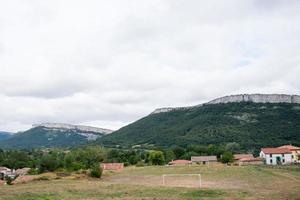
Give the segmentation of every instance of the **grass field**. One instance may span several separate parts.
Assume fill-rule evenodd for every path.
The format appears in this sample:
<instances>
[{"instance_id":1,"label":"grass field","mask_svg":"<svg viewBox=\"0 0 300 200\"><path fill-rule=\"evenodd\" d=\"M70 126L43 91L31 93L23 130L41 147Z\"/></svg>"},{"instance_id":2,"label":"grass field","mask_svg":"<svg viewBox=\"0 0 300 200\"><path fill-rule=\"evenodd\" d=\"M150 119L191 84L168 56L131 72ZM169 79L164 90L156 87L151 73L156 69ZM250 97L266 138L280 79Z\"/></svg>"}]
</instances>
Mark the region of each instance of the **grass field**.
<instances>
[{"instance_id":1,"label":"grass field","mask_svg":"<svg viewBox=\"0 0 300 200\"><path fill-rule=\"evenodd\" d=\"M14 199L39 200L90 199L90 200L99 199L201 199L270 199L274 200L279 199L300 199L300 166L295 166L279 167L271 168L263 166L246 166L242 167L217 165L215 166L167 167L130 167L126 168L121 172L106 172L103 176L101 180L93 179L89 179L85 177L73 176L58 179L53 175L42 175L49 176L50 180L33 181L25 184L21 184L10 186L4 186L0 187L0 199L10 200ZM168 179L166 186L162 186L162 174L184 174L200 173L202 175L203 189L196 189L197 181L187 177L182 179L176 178L172 179ZM190 184L184 185L187 180Z\"/></svg>"}]
</instances>

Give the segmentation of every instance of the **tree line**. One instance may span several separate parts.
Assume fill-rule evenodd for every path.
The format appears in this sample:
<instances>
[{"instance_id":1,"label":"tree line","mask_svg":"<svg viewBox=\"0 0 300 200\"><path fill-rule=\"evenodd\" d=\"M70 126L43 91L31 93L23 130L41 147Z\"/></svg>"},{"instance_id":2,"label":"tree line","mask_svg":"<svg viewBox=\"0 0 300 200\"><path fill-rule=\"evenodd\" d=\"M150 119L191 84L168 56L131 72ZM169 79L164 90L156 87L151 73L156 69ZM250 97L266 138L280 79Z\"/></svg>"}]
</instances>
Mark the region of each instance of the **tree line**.
<instances>
[{"instance_id":1,"label":"tree line","mask_svg":"<svg viewBox=\"0 0 300 200\"><path fill-rule=\"evenodd\" d=\"M147 149L118 149L104 148L100 146L88 146L69 149L58 149L60 148L46 149L20 150L0 150L0 166L4 166L13 169L28 167L32 169L31 174L38 173L60 171L74 171L95 169L95 166L99 166L99 163L108 162L122 162L125 166L132 165L140 166L149 165L163 165L175 159L189 159L193 156L210 155L216 155L221 161L225 154L230 159L223 162L230 162L233 158L233 153L239 151L239 145L235 143L230 143L225 146L218 146L214 145L202 146L192 145L185 148L179 146L168 149L155 149L151 150Z\"/></svg>"}]
</instances>

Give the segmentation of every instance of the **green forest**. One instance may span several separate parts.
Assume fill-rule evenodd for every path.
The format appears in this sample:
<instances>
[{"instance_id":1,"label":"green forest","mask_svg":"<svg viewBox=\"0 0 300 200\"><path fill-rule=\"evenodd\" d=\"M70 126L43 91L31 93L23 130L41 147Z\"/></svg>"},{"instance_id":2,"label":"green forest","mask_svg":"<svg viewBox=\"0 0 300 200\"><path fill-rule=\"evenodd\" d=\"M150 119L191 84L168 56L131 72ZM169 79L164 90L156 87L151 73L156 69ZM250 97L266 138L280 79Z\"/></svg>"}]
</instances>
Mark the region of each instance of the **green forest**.
<instances>
[{"instance_id":1,"label":"green forest","mask_svg":"<svg viewBox=\"0 0 300 200\"><path fill-rule=\"evenodd\" d=\"M246 152L258 152L261 147L274 147L286 144L300 145L300 108L299 104L271 103L257 103L244 102L240 103L234 103L207 105L185 109L181 109L163 113L151 114L109 135L105 136L98 140L99 143L109 147L121 146L128 147L136 146L144 148L162 147L167 148L174 146L179 146L186 147L191 144L200 145L225 145L229 143L235 142L239 144L241 149Z\"/></svg>"}]
</instances>

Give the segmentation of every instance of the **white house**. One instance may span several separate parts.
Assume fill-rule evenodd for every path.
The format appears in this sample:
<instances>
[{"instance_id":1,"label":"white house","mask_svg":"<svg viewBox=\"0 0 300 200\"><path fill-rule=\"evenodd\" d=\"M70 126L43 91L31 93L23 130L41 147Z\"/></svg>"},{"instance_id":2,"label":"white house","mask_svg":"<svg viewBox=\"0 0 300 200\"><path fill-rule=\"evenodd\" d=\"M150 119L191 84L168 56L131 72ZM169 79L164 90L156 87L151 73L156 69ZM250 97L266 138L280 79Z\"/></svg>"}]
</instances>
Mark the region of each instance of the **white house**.
<instances>
[{"instance_id":1,"label":"white house","mask_svg":"<svg viewBox=\"0 0 300 200\"><path fill-rule=\"evenodd\" d=\"M4 179L4 177L11 174L12 172L12 170L6 167L0 167L0 179Z\"/></svg>"},{"instance_id":2,"label":"white house","mask_svg":"<svg viewBox=\"0 0 300 200\"><path fill-rule=\"evenodd\" d=\"M273 165L288 164L292 163L292 153L289 149L285 148L262 148L260 153L260 157L264 159L265 159L265 163L268 165Z\"/></svg>"},{"instance_id":3,"label":"white house","mask_svg":"<svg viewBox=\"0 0 300 200\"><path fill-rule=\"evenodd\" d=\"M277 148L285 148L292 152L292 162L296 163L300 163L299 154L300 156L300 147L298 147L291 145L285 145Z\"/></svg>"}]
</instances>

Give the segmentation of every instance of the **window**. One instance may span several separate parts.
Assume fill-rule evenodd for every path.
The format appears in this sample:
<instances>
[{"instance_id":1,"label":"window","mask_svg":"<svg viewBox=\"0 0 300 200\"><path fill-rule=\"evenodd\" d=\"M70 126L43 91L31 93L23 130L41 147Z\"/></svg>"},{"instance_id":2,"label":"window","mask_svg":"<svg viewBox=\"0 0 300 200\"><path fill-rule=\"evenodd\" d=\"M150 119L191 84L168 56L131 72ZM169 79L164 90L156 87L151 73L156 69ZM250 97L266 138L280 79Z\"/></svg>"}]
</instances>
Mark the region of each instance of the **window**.
<instances>
[{"instance_id":1,"label":"window","mask_svg":"<svg viewBox=\"0 0 300 200\"><path fill-rule=\"evenodd\" d=\"M292 159L294 159L294 155L292 155Z\"/></svg>"},{"instance_id":2,"label":"window","mask_svg":"<svg viewBox=\"0 0 300 200\"><path fill-rule=\"evenodd\" d=\"M272 154L270 154L270 157L272 157Z\"/></svg>"},{"instance_id":3,"label":"window","mask_svg":"<svg viewBox=\"0 0 300 200\"><path fill-rule=\"evenodd\" d=\"M270 163L272 164L272 159L270 159Z\"/></svg>"},{"instance_id":4,"label":"window","mask_svg":"<svg viewBox=\"0 0 300 200\"><path fill-rule=\"evenodd\" d=\"M282 157L284 157L284 154L282 154Z\"/></svg>"},{"instance_id":5,"label":"window","mask_svg":"<svg viewBox=\"0 0 300 200\"><path fill-rule=\"evenodd\" d=\"M282 160L283 164L285 161L284 157Z\"/></svg>"}]
</instances>

